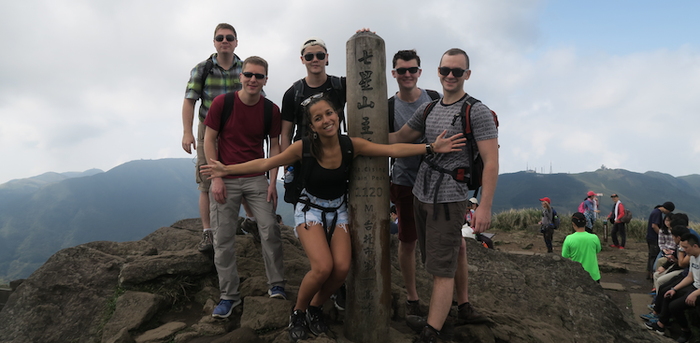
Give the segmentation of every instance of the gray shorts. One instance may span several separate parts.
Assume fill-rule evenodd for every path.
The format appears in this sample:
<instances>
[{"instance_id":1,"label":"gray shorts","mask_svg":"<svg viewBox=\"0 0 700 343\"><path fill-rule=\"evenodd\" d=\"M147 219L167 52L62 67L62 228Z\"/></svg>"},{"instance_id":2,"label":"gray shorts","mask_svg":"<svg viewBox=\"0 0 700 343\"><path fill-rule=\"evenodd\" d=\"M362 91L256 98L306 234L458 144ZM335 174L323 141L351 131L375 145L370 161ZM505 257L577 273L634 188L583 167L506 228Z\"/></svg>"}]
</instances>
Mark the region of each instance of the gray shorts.
<instances>
[{"instance_id":1,"label":"gray shorts","mask_svg":"<svg viewBox=\"0 0 700 343\"><path fill-rule=\"evenodd\" d=\"M463 240L461 229L464 222L468 200L459 202L434 204L430 203L424 203L414 197L414 210L416 231L423 262L428 272L435 276L450 278L454 278L457 268L459 250ZM433 219L434 209L437 209L437 220ZM447 220L446 210L450 214Z\"/></svg>"}]
</instances>

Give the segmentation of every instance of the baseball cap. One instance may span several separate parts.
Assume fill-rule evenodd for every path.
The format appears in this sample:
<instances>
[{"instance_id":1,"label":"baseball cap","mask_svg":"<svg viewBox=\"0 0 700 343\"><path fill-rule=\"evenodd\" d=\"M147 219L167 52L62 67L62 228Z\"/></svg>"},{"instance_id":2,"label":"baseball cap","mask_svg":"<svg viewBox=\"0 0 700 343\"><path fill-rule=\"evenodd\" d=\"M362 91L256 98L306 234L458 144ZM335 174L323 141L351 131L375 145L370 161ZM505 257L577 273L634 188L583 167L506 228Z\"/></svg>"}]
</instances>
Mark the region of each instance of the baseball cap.
<instances>
[{"instance_id":1,"label":"baseball cap","mask_svg":"<svg viewBox=\"0 0 700 343\"><path fill-rule=\"evenodd\" d=\"M675 206L673 202L666 202L661 206L663 207L667 210L671 212L673 212L675 210Z\"/></svg>"},{"instance_id":2,"label":"baseball cap","mask_svg":"<svg viewBox=\"0 0 700 343\"><path fill-rule=\"evenodd\" d=\"M543 201L544 201L548 203L549 204L551 204L551 202L550 198L546 197L545 197L538 200Z\"/></svg>"},{"instance_id":3,"label":"baseball cap","mask_svg":"<svg viewBox=\"0 0 700 343\"><path fill-rule=\"evenodd\" d=\"M611 196L611 198L618 197L620 197L615 193L614 192Z\"/></svg>"},{"instance_id":4,"label":"baseball cap","mask_svg":"<svg viewBox=\"0 0 700 343\"><path fill-rule=\"evenodd\" d=\"M478 200L475 198L473 197L469 199L469 202L475 204L479 205L478 204Z\"/></svg>"},{"instance_id":5,"label":"baseball cap","mask_svg":"<svg viewBox=\"0 0 700 343\"><path fill-rule=\"evenodd\" d=\"M593 196L597 195L596 194L595 192L591 191L590 190L587 194L588 197Z\"/></svg>"},{"instance_id":6,"label":"baseball cap","mask_svg":"<svg viewBox=\"0 0 700 343\"><path fill-rule=\"evenodd\" d=\"M321 39L317 37L311 37L304 41L304 42L301 47L301 54L303 54L304 50L308 47L318 45L322 47L327 52L327 48L325 42Z\"/></svg>"},{"instance_id":7,"label":"baseball cap","mask_svg":"<svg viewBox=\"0 0 700 343\"><path fill-rule=\"evenodd\" d=\"M572 215L572 221L577 227L582 228L580 227L585 227L586 221L585 217L582 213L578 212L577 212Z\"/></svg>"}]
</instances>

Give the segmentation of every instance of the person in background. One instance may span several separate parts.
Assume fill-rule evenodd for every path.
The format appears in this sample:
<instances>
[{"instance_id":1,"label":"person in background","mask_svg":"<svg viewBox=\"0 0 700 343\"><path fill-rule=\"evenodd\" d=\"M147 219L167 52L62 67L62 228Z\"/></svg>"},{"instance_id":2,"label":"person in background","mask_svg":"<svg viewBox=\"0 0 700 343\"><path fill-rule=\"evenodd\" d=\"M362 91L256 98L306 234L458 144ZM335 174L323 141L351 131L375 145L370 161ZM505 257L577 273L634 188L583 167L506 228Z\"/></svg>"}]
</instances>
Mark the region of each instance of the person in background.
<instances>
[{"instance_id":1,"label":"person in background","mask_svg":"<svg viewBox=\"0 0 700 343\"><path fill-rule=\"evenodd\" d=\"M596 194L592 191L587 192L587 197L584 203L584 211L583 213L586 219L585 231L589 233L593 233L593 227L595 222L596 208Z\"/></svg>"},{"instance_id":2,"label":"person in background","mask_svg":"<svg viewBox=\"0 0 700 343\"><path fill-rule=\"evenodd\" d=\"M653 278L654 266L656 260L660 252L659 241L659 232L664 225L663 220L663 215L671 213L675 209L675 205L671 202L666 202L662 205L657 205L652 211L649 216L646 236L646 240L648 245L647 278L648 280ZM668 228L666 228L666 232L668 233Z\"/></svg>"},{"instance_id":3,"label":"person in background","mask_svg":"<svg viewBox=\"0 0 700 343\"><path fill-rule=\"evenodd\" d=\"M624 207L617 194L615 193L611 195L611 197L614 203L613 209L612 210L608 217L608 219L613 226L611 233L613 243L610 247L621 249L625 249L626 238L625 223L621 222L620 220L624 214ZM618 235L619 234L620 238L618 241Z\"/></svg>"},{"instance_id":4,"label":"person in background","mask_svg":"<svg viewBox=\"0 0 700 343\"><path fill-rule=\"evenodd\" d=\"M583 267L596 282L600 282L600 273L597 260L597 255L601 250L601 246L599 238L595 235L586 231L585 226L587 221L585 217L582 213L578 212L572 216L572 225L575 232L566 237L562 249L562 257L569 258L574 261L581 263Z\"/></svg>"},{"instance_id":5,"label":"person in background","mask_svg":"<svg viewBox=\"0 0 700 343\"><path fill-rule=\"evenodd\" d=\"M540 199L543 208L542 213L542 219L539 223L541 227L540 231L543 235L548 254L549 253L553 253L553 245L552 245L554 225L553 224L553 212L551 206L551 201L549 197L545 197Z\"/></svg>"}]
</instances>

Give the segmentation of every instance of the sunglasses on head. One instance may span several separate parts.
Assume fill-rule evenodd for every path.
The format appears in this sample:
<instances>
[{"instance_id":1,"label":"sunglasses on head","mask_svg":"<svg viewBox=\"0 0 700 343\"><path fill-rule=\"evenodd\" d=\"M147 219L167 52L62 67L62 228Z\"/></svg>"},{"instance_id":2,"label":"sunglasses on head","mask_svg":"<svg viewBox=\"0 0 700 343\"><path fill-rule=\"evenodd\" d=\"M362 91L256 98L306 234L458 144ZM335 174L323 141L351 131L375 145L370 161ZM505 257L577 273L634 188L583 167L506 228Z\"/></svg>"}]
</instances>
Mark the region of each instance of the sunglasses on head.
<instances>
[{"instance_id":1,"label":"sunglasses on head","mask_svg":"<svg viewBox=\"0 0 700 343\"><path fill-rule=\"evenodd\" d=\"M439 67L439 73L443 76L448 76L452 72L453 76L458 78L463 76L463 75L468 69L455 68L443 67Z\"/></svg>"},{"instance_id":2,"label":"sunglasses on head","mask_svg":"<svg viewBox=\"0 0 700 343\"><path fill-rule=\"evenodd\" d=\"M218 42L222 42L224 39L224 37L227 41L231 42L236 40L236 38L234 35L230 35L230 34L225 36L223 35L219 35L215 36L215 40Z\"/></svg>"},{"instance_id":3,"label":"sunglasses on head","mask_svg":"<svg viewBox=\"0 0 700 343\"><path fill-rule=\"evenodd\" d=\"M326 53L324 52L318 52L314 54L312 53L308 53L304 55L304 59L307 61L312 61L315 55L318 60L324 60L326 57Z\"/></svg>"},{"instance_id":4,"label":"sunglasses on head","mask_svg":"<svg viewBox=\"0 0 700 343\"><path fill-rule=\"evenodd\" d=\"M411 67L407 68L398 68L394 69L399 75L403 75L404 74L408 71L409 73L414 74L418 72L419 68L420 67Z\"/></svg>"},{"instance_id":5,"label":"sunglasses on head","mask_svg":"<svg viewBox=\"0 0 700 343\"><path fill-rule=\"evenodd\" d=\"M265 76L264 74L248 72L244 72L241 74L248 78L250 78L255 77L255 78L260 80L265 78Z\"/></svg>"},{"instance_id":6,"label":"sunglasses on head","mask_svg":"<svg viewBox=\"0 0 700 343\"><path fill-rule=\"evenodd\" d=\"M308 106L308 105L312 100L320 98L325 94L323 93L318 93L313 95L301 102L301 106L304 107Z\"/></svg>"}]
</instances>

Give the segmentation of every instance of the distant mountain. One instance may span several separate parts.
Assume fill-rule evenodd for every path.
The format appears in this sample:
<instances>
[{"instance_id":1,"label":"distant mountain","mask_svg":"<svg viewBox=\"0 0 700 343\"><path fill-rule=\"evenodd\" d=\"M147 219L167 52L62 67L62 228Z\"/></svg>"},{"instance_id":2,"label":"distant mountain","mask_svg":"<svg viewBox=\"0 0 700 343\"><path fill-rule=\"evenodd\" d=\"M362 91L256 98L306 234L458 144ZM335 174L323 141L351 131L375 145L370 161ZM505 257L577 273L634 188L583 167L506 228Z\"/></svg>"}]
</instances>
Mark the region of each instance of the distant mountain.
<instances>
[{"instance_id":1,"label":"distant mountain","mask_svg":"<svg viewBox=\"0 0 700 343\"><path fill-rule=\"evenodd\" d=\"M199 217L198 206L198 193L193 176L193 165L190 159L134 160L104 172L95 169L81 173L58 174L48 173L22 180L14 180L0 186L0 282L26 277L45 262L47 258L61 249L93 241L124 241L139 240L162 226L167 226L180 219ZM278 211L286 223L293 223L292 206L280 200ZM278 183L279 194L283 195L283 187Z\"/></svg>"},{"instance_id":2,"label":"distant mountain","mask_svg":"<svg viewBox=\"0 0 700 343\"><path fill-rule=\"evenodd\" d=\"M657 172L636 173L621 169L600 169L596 171L576 174L540 174L528 172L509 173L500 175L494 198L493 211L495 213L513 208L537 208L541 206L538 199L546 196L552 199L552 204L559 213L575 212L590 190L603 194L600 200L601 215L608 216L614 204L609 196L613 193L617 193L625 207L631 210L635 218L647 218L654 206L661 204L666 201L672 201L676 206L675 212L687 213L692 221L700 221L700 175L690 175L677 178L670 175Z\"/></svg>"}]
</instances>

